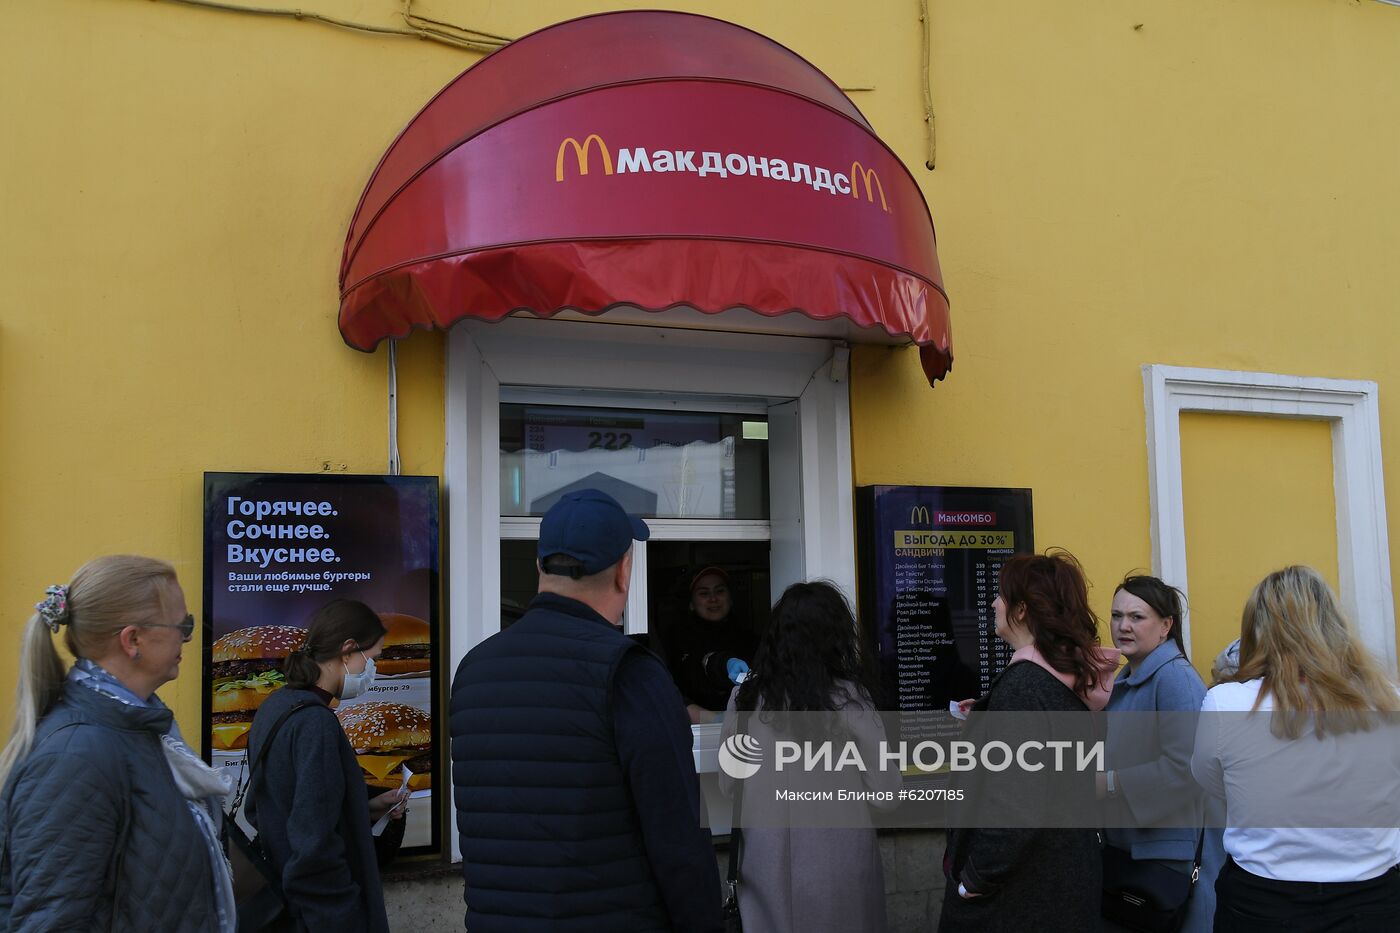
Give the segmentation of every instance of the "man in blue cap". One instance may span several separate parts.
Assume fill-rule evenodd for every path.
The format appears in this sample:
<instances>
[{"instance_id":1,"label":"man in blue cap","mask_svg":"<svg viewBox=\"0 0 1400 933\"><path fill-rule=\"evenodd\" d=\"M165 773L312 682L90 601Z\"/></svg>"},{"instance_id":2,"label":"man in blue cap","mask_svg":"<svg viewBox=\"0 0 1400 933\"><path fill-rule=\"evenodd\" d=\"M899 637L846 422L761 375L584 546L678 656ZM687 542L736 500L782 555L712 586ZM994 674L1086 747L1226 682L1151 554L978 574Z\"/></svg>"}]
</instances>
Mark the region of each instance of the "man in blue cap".
<instances>
[{"instance_id":1,"label":"man in blue cap","mask_svg":"<svg viewBox=\"0 0 1400 933\"><path fill-rule=\"evenodd\" d=\"M584 490L565 495L542 518L538 548L539 592L521 619L468 652L455 674L450 705L453 783L465 878L466 926L472 933L570 931L719 931L722 925L718 871L708 832L699 825L700 797L691 751L692 737L683 702L662 662L618 629L629 591L633 540L647 541L648 527L602 491Z\"/></svg>"}]
</instances>

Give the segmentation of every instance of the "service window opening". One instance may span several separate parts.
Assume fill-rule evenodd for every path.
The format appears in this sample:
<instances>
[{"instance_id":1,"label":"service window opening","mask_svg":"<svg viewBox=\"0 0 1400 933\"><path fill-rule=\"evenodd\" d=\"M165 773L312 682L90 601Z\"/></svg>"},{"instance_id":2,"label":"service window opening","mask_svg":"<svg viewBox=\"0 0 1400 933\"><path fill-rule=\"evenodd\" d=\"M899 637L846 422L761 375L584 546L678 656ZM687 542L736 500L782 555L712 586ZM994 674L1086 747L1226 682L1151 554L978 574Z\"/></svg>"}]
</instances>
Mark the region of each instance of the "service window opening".
<instances>
[{"instance_id":1,"label":"service window opening","mask_svg":"<svg viewBox=\"0 0 1400 933\"><path fill-rule=\"evenodd\" d=\"M701 411L665 408L509 403L500 406L501 624L504 629L519 618L537 590L536 552L538 518L565 493L586 487L601 488L651 525L652 540L636 546L626 631L664 659L687 703L693 725L713 723L721 716L731 687L726 664L732 656L749 663L768 615L771 593L770 564L768 419L765 412Z\"/></svg>"}]
</instances>

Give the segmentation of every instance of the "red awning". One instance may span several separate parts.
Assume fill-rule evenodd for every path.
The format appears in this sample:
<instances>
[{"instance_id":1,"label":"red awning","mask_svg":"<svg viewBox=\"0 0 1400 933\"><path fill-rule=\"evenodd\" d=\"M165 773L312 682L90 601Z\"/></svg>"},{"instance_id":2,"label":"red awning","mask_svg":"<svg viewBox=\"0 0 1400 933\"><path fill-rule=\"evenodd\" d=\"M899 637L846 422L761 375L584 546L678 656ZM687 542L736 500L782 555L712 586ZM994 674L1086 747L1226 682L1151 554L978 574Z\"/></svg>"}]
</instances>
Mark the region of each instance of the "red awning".
<instances>
[{"instance_id":1,"label":"red awning","mask_svg":"<svg viewBox=\"0 0 1400 933\"><path fill-rule=\"evenodd\" d=\"M881 338L904 337L918 345L930 384L952 367L950 323L928 208L913 177L839 88L798 55L759 34L720 20L686 13L631 11L595 15L558 24L513 42L468 69L427 104L386 152L363 194L350 226L340 273L340 330L348 345L366 351L416 328L445 328L464 318L496 320L521 309L544 317L565 309L594 314L625 305L656 312L683 305L714 315L740 307L770 317L794 312L819 321L841 317Z\"/></svg>"}]
</instances>

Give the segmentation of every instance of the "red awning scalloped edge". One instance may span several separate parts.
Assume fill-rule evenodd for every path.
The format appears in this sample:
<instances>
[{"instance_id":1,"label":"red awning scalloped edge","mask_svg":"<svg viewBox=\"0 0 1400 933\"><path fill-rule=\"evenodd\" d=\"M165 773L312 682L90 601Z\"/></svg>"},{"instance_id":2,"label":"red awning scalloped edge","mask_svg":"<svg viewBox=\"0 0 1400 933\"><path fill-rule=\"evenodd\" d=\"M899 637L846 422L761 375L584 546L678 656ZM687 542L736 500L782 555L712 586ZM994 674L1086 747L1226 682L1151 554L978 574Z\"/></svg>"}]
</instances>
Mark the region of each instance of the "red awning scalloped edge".
<instances>
[{"instance_id":1,"label":"red awning scalloped edge","mask_svg":"<svg viewBox=\"0 0 1400 933\"><path fill-rule=\"evenodd\" d=\"M888 334L905 337L919 346L922 367L930 384L945 377L952 367L949 303L942 290L917 276L865 259L775 244L711 240L653 238L644 240L551 242L520 245L456 255L432 257L383 272L351 287L342 298L338 325L347 345L370 353L384 339L405 337L415 329L445 329L465 317L494 321L523 310L545 318L563 310L595 314L623 305L658 312L685 305L709 315L740 307L770 317L795 312L816 320L846 317L859 326L872 326L870 317L863 321L843 311L822 314L812 309L862 308Z\"/></svg>"},{"instance_id":2,"label":"red awning scalloped edge","mask_svg":"<svg viewBox=\"0 0 1400 933\"><path fill-rule=\"evenodd\" d=\"M707 16L665 11L613 11L555 24L509 44L463 72L427 104L388 149L370 180L349 228L341 266L340 330L347 344L363 351L418 328L447 328L465 317L494 321L520 310L545 318L564 310L595 314L624 305L657 312L685 306L714 316L739 307L770 318L793 313L819 320L847 319L853 341L894 335L917 345L930 384L948 374L952 362L949 314L928 206L916 178L830 78L794 52L751 30Z\"/></svg>"}]
</instances>

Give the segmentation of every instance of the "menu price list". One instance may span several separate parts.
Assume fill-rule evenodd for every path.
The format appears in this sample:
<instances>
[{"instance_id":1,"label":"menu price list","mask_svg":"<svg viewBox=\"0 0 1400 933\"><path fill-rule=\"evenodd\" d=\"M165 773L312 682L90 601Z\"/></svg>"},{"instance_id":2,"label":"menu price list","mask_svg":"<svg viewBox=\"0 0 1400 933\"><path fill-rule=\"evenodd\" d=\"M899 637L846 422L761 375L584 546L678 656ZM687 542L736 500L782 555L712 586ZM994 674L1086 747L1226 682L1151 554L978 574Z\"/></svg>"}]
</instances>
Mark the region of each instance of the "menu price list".
<instances>
[{"instance_id":1,"label":"menu price list","mask_svg":"<svg viewBox=\"0 0 1400 933\"><path fill-rule=\"evenodd\" d=\"M1015 552L1010 549L994 549L982 553L972 564L974 599L977 622L978 697L984 695L989 691L993 678L1011 662L1012 648L996 635L994 602L997 596L1000 567Z\"/></svg>"},{"instance_id":2,"label":"menu price list","mask_svg":"<svg viewBox=\"0 0 1400 933\"><path fill-rule=\"evenodd\" d=\"M995 605L1001 564L1014 554L1033 550L1030 490L1017 489L876 486L860 488L857 496L863 630L880 663L886 704L906 714L946 712L950 702L981 696L1010 660L1011 649L995 635ZM944 733L952 726L947 716L901 716L907 739Z\"/></svg>"}]
</instances>

